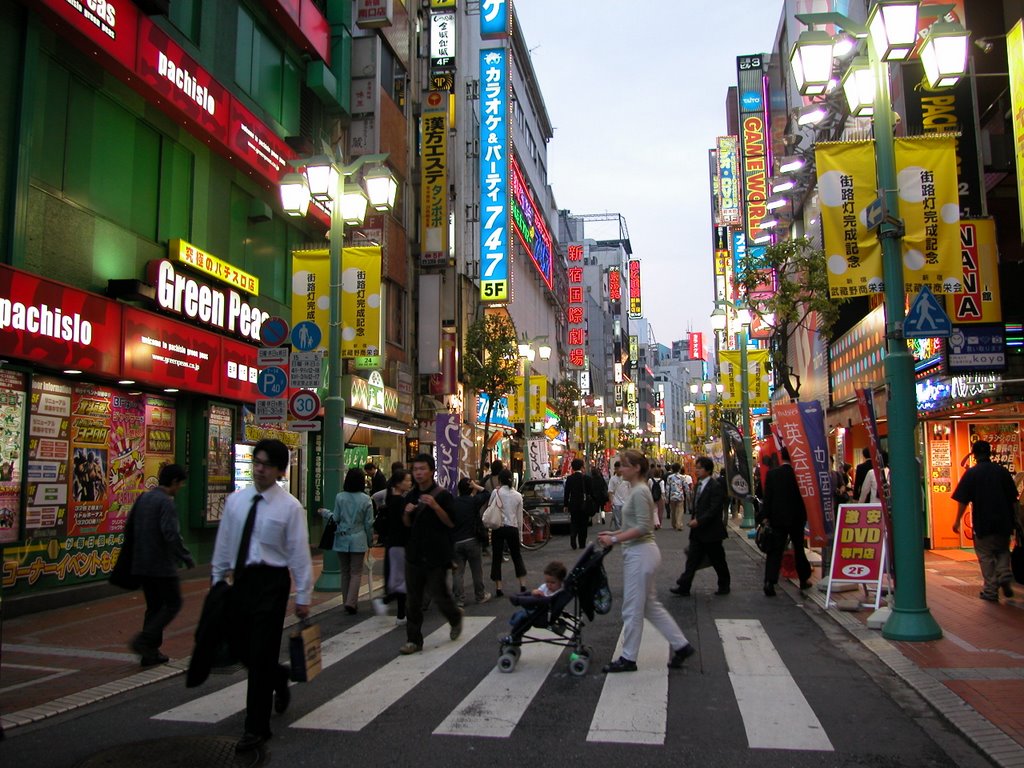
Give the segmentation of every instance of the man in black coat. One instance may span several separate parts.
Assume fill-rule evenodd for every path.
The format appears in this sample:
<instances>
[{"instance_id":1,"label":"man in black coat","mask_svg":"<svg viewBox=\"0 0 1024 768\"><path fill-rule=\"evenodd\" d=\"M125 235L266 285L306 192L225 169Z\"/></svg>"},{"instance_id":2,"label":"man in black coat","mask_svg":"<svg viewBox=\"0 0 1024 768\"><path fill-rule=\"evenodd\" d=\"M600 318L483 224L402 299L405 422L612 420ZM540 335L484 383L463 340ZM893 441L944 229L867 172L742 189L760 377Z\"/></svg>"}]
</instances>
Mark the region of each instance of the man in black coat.
<instances>
[{"instance_id":1,"label":"man in black coat","mask_svg":"<svg viewBox=\"0 0 1024 768\"><path fill-rule=\"evenodd\" d=\"M706 556L715 570L718 580L716 595L730 594L731 578L725 555L723 542L727 537L723 514L724 492L723 485L713 477L714 462L707 456L697 457L695 472L696 476L694 510L693 518L689 521L690 537L685 569L677 580L677 586L670 589L672 593L681 596L689 596L693 578Z\"/></svg>"},{"instance_id":2,"label":"man in black coat","mask_svg":"<svg viewBox=\"0 0 1024 768\"><path fill-rule=\"evenodd\" d=\"M593 491L590 477L583 474L583 461L576 457L571 464L572 473L565 479L564 494L564 507L570 518L570 543L573 550L586 547L587 527L592 510L593 498Z\"/></svg>"},{"instance_id":3,"label":"man in black coat","mask_svg":"<svg viewBox=\"0 0 1024 768\"><path fill-rule=\"evenodd\" d=\"M787 449L783 448L781 452L782 464L768 473L765 485L765 492L758 523L767 518L772 530L769 547L766 554L764 592L769 597L776 595L775 585L777 584L784 550L788 541L792 542L796 569L799 577L801 590L810 588L811 567L806 557L804 531L807 521L806 508Z\"/></svg>"},{"instance_id":4,"label":"man in black coat","mask_svg":"<svg viewBox=\"0 0 1024 768\"><path fill-rule=\"evenodd\" d=\"M168 464L161 468L158 477L158 486L139 496L132 509L133 533L132 574L140 578L146 602L146 609L142 631L132 640L131 647L139 655L142 666L150 666L168 662L168 657L160 652L164 630L182 608L182 599L177 568L179 561L191 569L195 566L194 559L182 541L174 497L188 478L185 469L177 464Z\"/></svg>"},{"instance_id":5,"label":"man in black coat","mask_svg":"<svg viewBox=\"0 0 1024 768\"><path fill-rule=\"evenodd\" d=\"M862 448L862 456L865 460L857 466L855 470L853 494L852 498L856 501L860 496L863 483L868 473L872 468L871 455L869 447Z\"/></svg>"}]
</instances>

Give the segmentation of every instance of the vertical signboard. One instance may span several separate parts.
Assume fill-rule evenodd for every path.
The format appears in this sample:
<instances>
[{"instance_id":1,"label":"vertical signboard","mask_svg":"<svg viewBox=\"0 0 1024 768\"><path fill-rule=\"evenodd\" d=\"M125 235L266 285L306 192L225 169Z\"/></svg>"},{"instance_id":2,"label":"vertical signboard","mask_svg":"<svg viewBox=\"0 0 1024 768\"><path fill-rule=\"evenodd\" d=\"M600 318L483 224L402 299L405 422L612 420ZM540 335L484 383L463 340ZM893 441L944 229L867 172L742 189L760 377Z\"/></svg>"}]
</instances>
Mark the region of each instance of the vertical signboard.
<instances>
[{"instance_id":1,"label":"vertical signboard","mask_svg":"<svg viewBox=\"0 0 1024 768\"><path fill-rule=\"evenodd\" d=\"M738 157L738 141L736 136L726 136L717 138L717 152L718 202L719 220L715 223L725 226L736 226L741 223L740 204L740 186L738 182L736 171L736 165Z\"/></svg>"},{"instance_id":2,"label":"vertical signboard","mask_svg":"<svg viewBox=\"0 0 1024 768\"><path fill-rule=\"evenodd\" d=\"M552 239L542 213L514 156L510 156L510 214L513 228L548 288L552 288Z\"/></svg>"},{"instance_id":3,"label":"vertical signboard","mask_svg":"<svg viewBox=\"0 0 1024 768\"><path fill-rule=\"evenodd\" d=\"M461 416L457 414L437 414L435 418L436 463L437 481L440 486L453 493L457 493L457 488L459 477L458 470L461 424Z\"/></svg>"},{"instance_id":4,"label":"vertical signboard","mask_svg":"<svg viewBox=\"0 0 1024 768\"><path fill-rule=\"evenodd\" d=\"M740 137L743 187L743 205L744 227L748 248L752 247L755 240L764 234L759 225L766 214L765 205L767 198L771 159L768 140L767 62L762 54L737 56L739 110L741 133Z\"/></svg>"},{"instance_id":5,"label":"vertical signboard","mask_svg":"<svg viewBox=\"0 0 1024 768\"><path fill-rule=\"evenodd\" d=\"M1011 97L1011 112L1013 129L1016 169L1024 168L1024 20L1018 20L1006 37ZM1018 201L1021 226L1021 241L1024 242L1024 173L1017 173Z\"/></svg>"},{"instance_id":6,"label":"vertical signboard","mask_svg":"<svg viewBox=\"0 0 1024 768\"><path fill-rule=\"evenodd\" d=\"M485 40L507 38L510 33L511 21L510 0L480 0L479 4L480 26L480 37Z\"/></svg>"},{"instance_id":7,"label":"vertical signboard","mask_svg":"<svg viewBox=\"0 0 1024 768\"><path fill-rule=\"evenodd\" d=\"M632 318L638 318L642 316L641 290L640 277L640 261L637 259L632 259L627 262L627 268L629 288L629 316Z\"/></svg>"},{"instance_id":8,"label":"vertical signboard","mask_svg":"<svg viewBox=\"0 0 1024 768\"><path fill-rule=\"evenodd\" d=\"M445 12L441 13L433 13L430 18L431 25L430 38L430 62L431 68L448 68L454 66L456 53L456 36L455 32L456 16L455 12Z\"/></svg>"},{"instance_id":9,"label":"vertical signboard","mask_svg":"<svg viewBox=\"0 0 1024 768\"><path fill-rule=\"evenodd\" d=\"M449 223L448 198L449 193L447 148L448 142L448 116L446 111L424 112L421 118L421 137L422 142L421 157L421 247L420 266L444 265L447 259Z\"/></svg>"},{"instance_id":10,"label":"vertical signboard","mask_svg":"<svg viewBox=\"0 0 1024 768\"><path fill-rule=\"evenodd\" d=\"M613 302L617 302L621 301L621 272L619 266L613 266L608 268L608 288L609 300Z\"/></svg>"},{"instance_id":11,"label":"vertical signboard","mask_svg":"<svg viewBox=\"0 0 1024 768\"><path fill-rule=\"evenodd\" d=\"M480 131L480 172L481 302L505 302L510 299L509 280L509 237L508 233L510 132L507 116L509 86L508 51L502 48L485 48L480 51L481 110ZM484 14L481 7L481 20L483 24Z\"/></svg>"},{"instance_id":12,"label":"vertical signboard","mask_svg":"<svg viewBox=\"0 0 1024 768\"><path fill-rule=\"evenodd\" d=\"M952 294L947 301L947 311L952 323L993 323L1002 321L998 265L998 254L994 219L979 219L975 220L960 220L960 242L962 277L962 292Z\"/></svg>"},{"instance_id":13,"label":"vertical signboard","mask_svg":"<svg viewBox=\"0 0 1024 768\"><path fill-rule=\"evenodd\" d=\"M346 247L343 252L343 266L341 293L341 357L346 358L376 357L378 362L364 367L378 367L381 350L381 247Z\"/></svg>"},{"instance_id":14,"label":"vertical signboard","mask_svg":"<svg viewBox=\"0 0 1024 768\"><path fill-rule=\"evenodd\" d=\"M586 319L585 292L583 271L584 248L583 244L569 244L567 251L568 268L567 273L568 286L567 307L567 338L569 367L578 370L583 368L586 360Z\"/></svg>"}]
</instances>

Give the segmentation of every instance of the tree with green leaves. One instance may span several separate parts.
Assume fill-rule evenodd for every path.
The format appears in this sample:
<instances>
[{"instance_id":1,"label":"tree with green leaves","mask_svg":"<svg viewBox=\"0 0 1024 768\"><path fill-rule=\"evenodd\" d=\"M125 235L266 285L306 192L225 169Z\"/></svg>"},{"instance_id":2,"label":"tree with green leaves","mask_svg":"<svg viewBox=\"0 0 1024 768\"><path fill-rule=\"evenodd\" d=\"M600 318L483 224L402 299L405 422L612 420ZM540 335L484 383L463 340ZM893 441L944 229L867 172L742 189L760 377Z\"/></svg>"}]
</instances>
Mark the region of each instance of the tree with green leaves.
<instances>
[{"instance_id":1,"label":"tree with green leaves","mask_svg":"<svg viewBox=\"0 0 1024 768\"><path fill-rule=\"evenodd\" d=\"M814 248L810 241L803 237L784 240L766 247L763 255L755 259L748 248L747 255L738 264L737 283L741 295L752 313L757 315L772 329L771 344L771 359L776 381L781 383L790 397L795 400L799 399L799 384L794 384L788 360L790 340L799 328L808 328L813 316L817 315L817 332L827 338L839 317L839 306L845 299L830 299L825 255L822 250ZM764 291L764 273L767 269L775 273L775 287L773 291Z\"/></svg>"},{"instance_id":2,"label":"tree with green leaves","mask_svg":"<svg viewBox=\"0 0 1024 768\"><path fill-rule=\"evenodd\" d=\"M559 381L556 385L548 403L558 418L560 428L568 434L572 432L576 424L579 405L582 395L581 391L575 380L570 377L566 377Z\"/></svg>"},{"instance_id":3,"label":"tree with green leaves","mask_svg":"<svg viewBox=\"0 0 1024 768\"><path fill-rule=\"evenodd\" d=\"M469 388L487 394L489 405L485 418L483 446L481 450L479 470L481 477L486 464L487 446L489 441L491 417L499 399L508 394L514 388L519 376L518 348L515 328L510 319L503 315L485 314L470 325L466 333L463 367L464 384Z\"/></svg>"}]
</instances>

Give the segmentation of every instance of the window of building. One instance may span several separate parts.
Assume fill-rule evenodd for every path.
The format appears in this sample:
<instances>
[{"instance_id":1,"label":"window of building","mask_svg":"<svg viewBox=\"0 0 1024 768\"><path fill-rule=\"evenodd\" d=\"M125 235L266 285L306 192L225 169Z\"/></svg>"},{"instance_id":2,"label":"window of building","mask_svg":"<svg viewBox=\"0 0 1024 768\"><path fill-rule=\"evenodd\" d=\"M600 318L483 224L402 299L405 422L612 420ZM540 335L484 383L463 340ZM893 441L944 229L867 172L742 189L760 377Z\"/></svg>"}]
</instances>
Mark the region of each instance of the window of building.
<instances>
[{"instance_id":1,"label":"window of building","mask_svg":"<svg viewBox=\"0 0 1024 768\"><path fill-rule=\"evenodd\" d=\"M405 292L399 284L389 281L385 281L385 311L386 315L385 328L385 337L387 342L404 349L405 345L405 319L406 315Z\"/></svg>"},{"instance_id":2,"label":"window of building","mask_svg":"<svg viewBox=\"0 0 1024 768\"><path fill-rule=\"evenodd\" d=\"M401 63L389 48L385 45L381 45L381 75L380 80L381 86L398 107L405 113L406 103L406 72Z\"/></svg>"},{"instance_id":3,"label":"window of building","mask_svg":"<svg viewBox=\"0 0 1024 768\"><path fill-rule=\"evenodd\" d=\"M288 303L291 283L291 264L290 255L292 248L304 239L285 219L275 216L268 220L250 219L254 198L238 186L232 185L230 207L230 262L260 279L260 295L283 304Z\"/></svg>"},{"instance_id":4,"label":"window of building","mask_svg":"<svg viewBox=\"0 0 1024 768\"><path fill-rule=\"evenodd\" d=\"M175 0L169 4L168 17L169 21L191 41L198 45L199 41L202 0Z\"/></svg>"},{"instance_id":5,"label":"window of building","mask_svg":"<svg viewBox=\"0 0 1024 768\"><path fill-rule=\"evenodd\" d=\"M301 77L299 67L264 29L260 27L246 9L239 7L235 69L235 82L265 110L288 134L297 134L299 129Z\"/></svg>"}]
</instances>

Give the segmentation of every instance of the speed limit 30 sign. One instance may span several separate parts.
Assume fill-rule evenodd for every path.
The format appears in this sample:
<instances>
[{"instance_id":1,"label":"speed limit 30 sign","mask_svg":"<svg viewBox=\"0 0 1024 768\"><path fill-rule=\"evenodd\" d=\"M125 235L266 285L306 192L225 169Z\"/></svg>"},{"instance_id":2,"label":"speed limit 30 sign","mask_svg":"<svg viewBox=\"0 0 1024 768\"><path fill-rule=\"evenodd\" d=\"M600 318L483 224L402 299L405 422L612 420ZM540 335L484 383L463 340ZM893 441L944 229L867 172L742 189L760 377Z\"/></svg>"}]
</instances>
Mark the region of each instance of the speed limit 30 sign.
<instances>
[{"instance_id":1,"label":"speed limit 30 sign","mask_svg":"<svg viewBox=\"0 0 1024 768\"><path fill-rule=\"evenodd\" d=\"M321 404L320 398L315 392L308 390L299 390L292 395L289 401L289 410L294 417L300 420L307 420L316 416L319 412Z\"/></svg>"}]
</instances>

